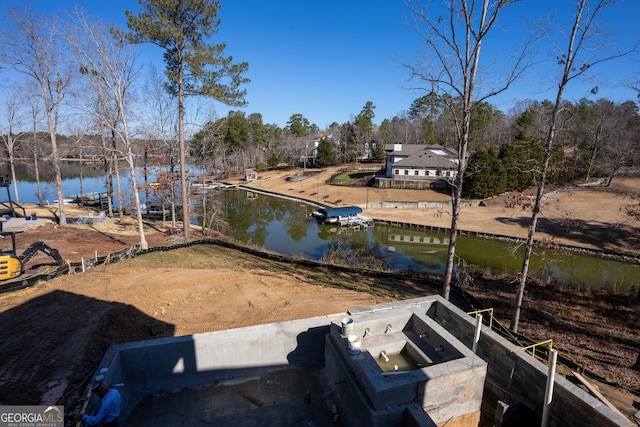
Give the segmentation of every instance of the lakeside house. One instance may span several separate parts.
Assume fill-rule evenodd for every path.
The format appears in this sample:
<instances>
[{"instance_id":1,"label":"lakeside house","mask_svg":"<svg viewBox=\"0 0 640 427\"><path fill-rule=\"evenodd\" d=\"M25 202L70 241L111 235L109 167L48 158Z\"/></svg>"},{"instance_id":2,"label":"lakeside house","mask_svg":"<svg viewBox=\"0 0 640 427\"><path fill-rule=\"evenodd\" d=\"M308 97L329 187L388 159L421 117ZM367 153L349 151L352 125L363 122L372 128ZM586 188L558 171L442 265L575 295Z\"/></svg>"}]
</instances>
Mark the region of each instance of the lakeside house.
<instances>
[{"instance_id":1,"label":"lakeside house","mask_svg":"<svg viewBox=\"0 0 640 427\"><path fill-rule=\"evenodd\" d=\"M439 180L445 184L454 180L457 173L458 163L457 154L437 144L430 145L418 144L396 144L386 144L385 149L386 157L385 176L378 178L378 185L382 188L433 188Z\"/></svg>"}]
</instances>

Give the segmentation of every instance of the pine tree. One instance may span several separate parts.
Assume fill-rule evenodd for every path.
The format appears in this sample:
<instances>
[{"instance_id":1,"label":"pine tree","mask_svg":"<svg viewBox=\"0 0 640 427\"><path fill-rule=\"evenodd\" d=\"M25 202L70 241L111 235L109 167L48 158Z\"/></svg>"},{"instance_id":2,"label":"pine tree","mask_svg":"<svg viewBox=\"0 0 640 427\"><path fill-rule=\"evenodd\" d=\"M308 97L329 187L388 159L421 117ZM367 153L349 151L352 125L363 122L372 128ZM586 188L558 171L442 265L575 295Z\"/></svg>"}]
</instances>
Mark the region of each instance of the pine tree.
<instances>
[{"instance_id":1,"label":"pine tree","mask_svg":"<svg viewBox=\"0 0 640 427\"><path fill-rule=\"evenodd\" d=\"M329 166L335 163L335 156L332 148L327 137L320 138L319 144L317 150L316 164L321 167Z\"/></svg>"},{"instance_id":2,"label":"pine tree","mask_svg":"<svg viewBox=\"0 0 640 427\"><path fill-rule=\"evenodd\" d=\"M248 69L248 63L233 63L232 57L224 56L225 44L210 44L205 41L216 33L220 21L217 16L221 8L218 0L138 0L141 10L136 16L129 10L125 11L128 26L132 33L127 34L129 42L142 43L152 43L164 49L165 73L169 81L168 90L178 98L178 130L180 157L180 171L183 217L183 234L185 239L189 239L189 228L190 218L186 179L185 141L184 136L185 96L193 95L208 96L229 106L244 106L245 90L238 89L240 85L250 81L242 76Z\"/></svg>"}]
</instances>

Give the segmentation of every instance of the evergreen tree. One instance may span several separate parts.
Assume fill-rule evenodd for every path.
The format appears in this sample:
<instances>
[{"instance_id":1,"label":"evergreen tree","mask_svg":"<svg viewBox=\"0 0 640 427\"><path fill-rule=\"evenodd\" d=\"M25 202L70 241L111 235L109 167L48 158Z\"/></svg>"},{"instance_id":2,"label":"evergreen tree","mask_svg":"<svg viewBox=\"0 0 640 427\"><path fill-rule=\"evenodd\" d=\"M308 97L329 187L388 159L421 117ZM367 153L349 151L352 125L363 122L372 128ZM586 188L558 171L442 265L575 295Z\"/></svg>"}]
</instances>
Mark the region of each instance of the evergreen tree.
<instances>
[{"instance_id":1,"label":"evergreen tree","mask_svg":"<svg viewBox=\"0 0 640 427\"><path fill-rule=\"evenodd\" d=\"M333 150L327 137L322 137L319 142L317 150L316 163L318 166L323 167L329 166L335 163L335 156Z\"/></svg>"},{"instance_id":2,"label":"evergreen tree","mask_svg":"<svg viewBox=\"0 0 640 427\"><path fill-rule=\"evenodd\" d=\"M309 135L311 130L312 126L307 118L306 118L301 114L297 113L292 115L287 123L286 130L292 135L296 137L305 137Z\"/></svg>"},{"instance_id":3,"label":"evergreen tree","mask_svg":"<svg viewBox=\"0 0 640 427\"><path fill-rule=\"evenodd\" d=\"M189 239L190 222L189 204L186 179L186 165L184 131L185 103L184 97L190 95L205 95L230 106L244 106L245 90L238 89L240 85L250 81L242 75L249 69L247 62L233 64L233 58L224 56L225 44L208 44L204 41L216 34L220 21L217 16L221 6L217 0L138 0L140 11L137 15L126 9L127 24L131 32L128 37L131 42L155 44L164 50L165 72L169 80L167 89L178 98L178 134L181 166L180 170L183 217L183 237Z\"/></svg>"},{"instance_id":4,"label":"evergreen tree","mask_svg":"<svg viewBox=\"0 0 640 427\"><path fill-rule=\"evenodd\" d=\"M230 111L228 114L226 130L224 138L225 145L232 151L237 151L242 149L246 146L251 134L251 127L250 123L246 118L243 112L239 111Z\"/></svg>"},{"instance_id":5,"label":"evergreen tree","mask_svg":"<svg viewBox=\"0 0 640 427\"><path fill-rule=\"evenodd\" d=\"M507 177L506 170L495 151L490 147L488 150L482 149L477 150L470 158L464 182L464 193L470 197L475 198L484 198L503 193L506 189Z\"/></svg>"}]
</instances>

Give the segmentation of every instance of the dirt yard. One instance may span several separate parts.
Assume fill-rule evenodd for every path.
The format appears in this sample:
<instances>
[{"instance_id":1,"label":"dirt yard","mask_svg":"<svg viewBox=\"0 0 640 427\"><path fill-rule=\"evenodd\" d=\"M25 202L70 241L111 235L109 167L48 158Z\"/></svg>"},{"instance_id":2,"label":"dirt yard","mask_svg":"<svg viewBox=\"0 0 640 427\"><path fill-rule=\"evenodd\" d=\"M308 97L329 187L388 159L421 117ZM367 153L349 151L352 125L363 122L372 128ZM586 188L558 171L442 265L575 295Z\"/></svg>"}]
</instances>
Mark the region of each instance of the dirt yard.
<instances>
[{"instance_id":1,"label":"dirt yard","mask_svg":"<svg viewBox=\"0 0 640 427\"><path fill-rule=\"evenodd\" d=\"M439 290L408 282L385 283L362 277L340 277L329 271L304 270L220 248L199 246L188 249L156 253L41 283L36 287L0 294L0 355L0 404L68 404L80 391L106 348L113 343L203 332L343 312L349 308L435 293ZM534 286L527 293L520 331L541 340L553 338L555 347L596 372L631 389L640 390L640 373L631 369L640 348L640 310L633 298L611 297L594 293L576 293L550 286ZM543 211L548 233L540 236L551 241L639 253L640 221L625 215L628 209L639 205L640 179L620 179L610 188L575 188L548 198ZM135 226L128 217L123 224L114 219L91 225L71 224L73 217L87 214L85 210L67 212L70 225L62 229L46 219L51 213L39 207L38 220L16 236L18 253L37 240L57 249L65 260L77 261L119 250L138 243ZM323 182L332 172L326 171L300 182L286 181L287 172L268 173L249 185L273 191L328 202L337 206L403 200L448 200L446 196L429 191L398 191L327 186ZM526 234L526 195L507 195L487 202L487 207L463 208L460 228L519 236ZM500 320L507 324L515 287L509 283L478 281L468 288L486 306L495 306ZM448 227L448 209L393 209L371 208L364 213L375 218ZM600 389L628 415L640 409L639 396L600 384ZM164 232L168 224L148 223L145 235L151 247L170 245L175 241ZM46 263L50 260L40 254L28 264Z\"/></svg>"}]
</instances>

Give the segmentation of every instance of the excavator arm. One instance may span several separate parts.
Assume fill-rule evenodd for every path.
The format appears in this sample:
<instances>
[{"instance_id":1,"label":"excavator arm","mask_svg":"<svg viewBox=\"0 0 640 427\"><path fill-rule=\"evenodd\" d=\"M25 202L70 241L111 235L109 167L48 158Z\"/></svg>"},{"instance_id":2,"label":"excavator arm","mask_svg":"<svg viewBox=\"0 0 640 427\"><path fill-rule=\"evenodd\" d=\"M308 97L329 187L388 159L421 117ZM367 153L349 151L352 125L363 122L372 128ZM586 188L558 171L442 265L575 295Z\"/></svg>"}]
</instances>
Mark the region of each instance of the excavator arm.
<instances>
[{"instance_id":1,"label":"excavator arm","mask_svg":"<svg viewBox=\"0 0 640 427\"><path fill-rule=\"evenodd\" d=\"M15 232L10 232L0 231L0 239L8 236L11 238L12 248L0 251L0 281L16 278L24 273L24 264L27 262L40 251L41 251L53 259L57 265L63 265L64 261L58 251L50 247L43 242L36 242L31 245L19 256L16 253L16 245Z\"/></svg>"},{"instance_id":2,"label":"excavator arm","mask_svg":"<svg viewBox=\"0 0 640 427\"><path fill-rule=\"evenodd\" d=\"M18 257L22 265L29 261L32 257L36 255L38 251L41 251L56 261L57 265L63 265L64 261L57 250L48 246L43 242L39 241L34 243L25 250L22 255Z\"/></svg>"}]
</instances>

